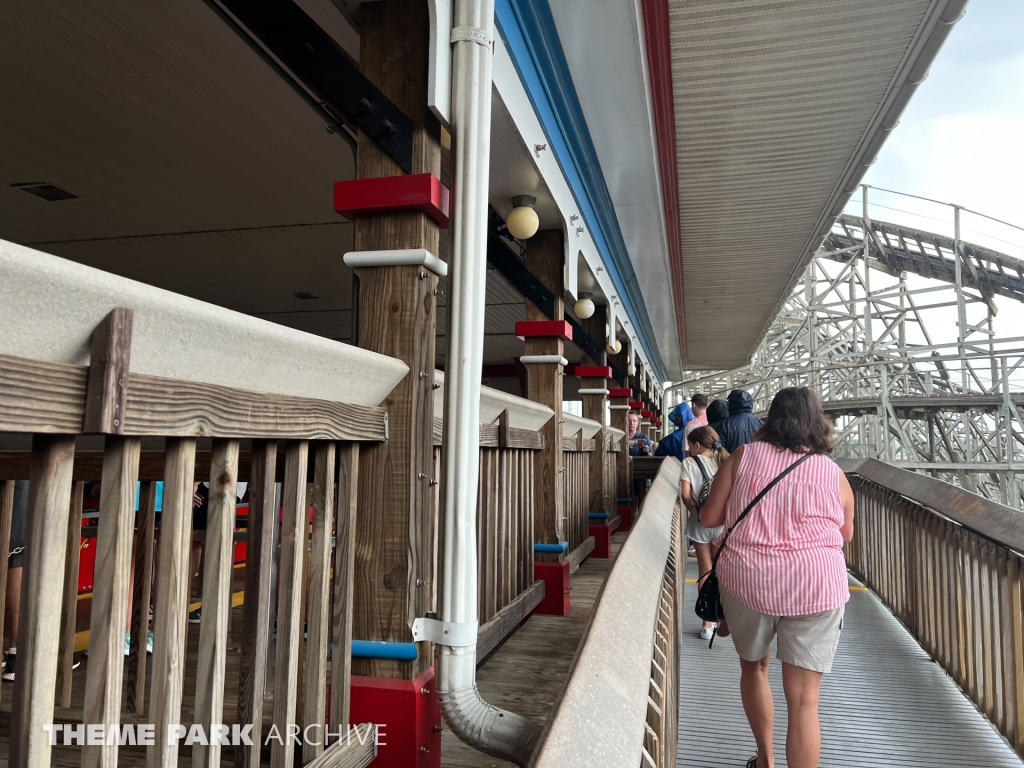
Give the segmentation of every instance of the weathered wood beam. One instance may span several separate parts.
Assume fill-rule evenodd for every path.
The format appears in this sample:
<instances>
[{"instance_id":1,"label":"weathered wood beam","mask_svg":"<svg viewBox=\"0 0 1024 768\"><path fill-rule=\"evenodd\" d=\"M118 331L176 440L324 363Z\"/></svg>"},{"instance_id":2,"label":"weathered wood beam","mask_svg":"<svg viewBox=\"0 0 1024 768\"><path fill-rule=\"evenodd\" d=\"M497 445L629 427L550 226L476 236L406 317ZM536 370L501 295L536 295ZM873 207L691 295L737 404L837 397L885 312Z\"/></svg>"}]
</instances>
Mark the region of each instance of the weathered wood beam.
<instances>
[{"instance_id":1,"label":"weathered wood beam","mask_svg":"<svg viewBox=\"0 0 1024 768\"><path fill-rule=\"evenodd\" d=\"M567 539L564 518L562 412L564 370L562 365L549 363L530 363L526 366L528 381L527 398L553 409L554 417L540 429L546 445L535 457L534 490L537 505L535 511L535 542L555 545ZM564 320L563 278L564 238L562 230L543 230L528 241L526 259L527 267L554 296L553 320ZM526 341L526 356L563 356L565 343L558 337L528 337ZM536 321L548 319L542 309L528 299L526 303L526 321ZM537 553L537 562L549 562L563 559L559 554Z\"/></svg>"},{"instance_id":2,"label":"weathered wood beam","mask_svg":"<svg viewBox=\"0 0 1024 768\"><path fill-rule=\"evenodd\" d=\"M431 510L432 439L437 275L422 266L361 267L355 270L359 285L357 320L358 346L403 360L411 371L382 403L389 414L389 442L365 447L360 451L356 543L356 580L353 609L353 634L355 638L411 642L411 622L429 611L434 577L433 546L436 516ZM430 28L427 4L417 0L381 0L360 7L360 71L414 122L412 173L441 174L440 125L427 106L426 59ZM355 251L366 251L422 248L435 255L439 252L439 225L423 211L355 216ZM352 672L360 675L411 680L433 664L431 645L423 644L416 661L355 659ZM404 171L360 131L356 161L356 178L399 176Z\"/></svg>"},{"instance_id":3,"label":"weathered wood beam","mask_svg":"<svg viewBox=\"0 0 1024 768\"><path fill-rule=\"evenodd\" d=\"M321 439L379 441L387 439L386 409L256 392L215 385L128 373L124 417L119 433L140 436L216 437L270 439ZM88 368L73 364L42 362L0 354L0 432L80 434L85 430Z\"/></svg>"},{"instance_id":4,"label":"weathered wood beam","mask_svg":"<svg viewBox=\"0 0 1024 768\"><path fill-rule=\"evenodd\" d=\"M545 582L537 580L489 620L479 627L476 648L476 657L478 665L522 623L542 600L545 593Z\"/></svg>"},{"instance_id":5,"label":"weathered wood beam","mask_svg":"<svg viewBox=\"0 0 1024 768\"><path fill-rule=\"evenodd\" d=\"M133 315L133 310L119 307L112 310L94 330L90 347L90 362L88 376L83 431L92 433L121 434L124 430L125 399L130 361Z\"/></svg>"}]
</instances>

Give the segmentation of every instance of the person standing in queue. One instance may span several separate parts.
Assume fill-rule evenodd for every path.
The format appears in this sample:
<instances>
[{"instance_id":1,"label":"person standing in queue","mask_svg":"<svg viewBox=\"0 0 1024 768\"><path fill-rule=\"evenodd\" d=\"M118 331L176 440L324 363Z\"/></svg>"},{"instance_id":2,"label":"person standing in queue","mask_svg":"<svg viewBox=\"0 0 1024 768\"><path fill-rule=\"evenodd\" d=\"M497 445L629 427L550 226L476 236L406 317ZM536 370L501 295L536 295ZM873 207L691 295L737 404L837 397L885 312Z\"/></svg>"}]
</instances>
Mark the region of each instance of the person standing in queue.
<instances>
[{"instance_id":1,"label":"person standing in queue","mask_svg":"<svg viewBox=\"0 0 1024 768\"><path fill-rule=\"evenodd\" d=\"M653 445L650 437L639 431L640 417L638 413L631 412L628 417L628 430L627 437L629 445L629 455L634 456L653 456Z\"/></svg>"}]
</instances>

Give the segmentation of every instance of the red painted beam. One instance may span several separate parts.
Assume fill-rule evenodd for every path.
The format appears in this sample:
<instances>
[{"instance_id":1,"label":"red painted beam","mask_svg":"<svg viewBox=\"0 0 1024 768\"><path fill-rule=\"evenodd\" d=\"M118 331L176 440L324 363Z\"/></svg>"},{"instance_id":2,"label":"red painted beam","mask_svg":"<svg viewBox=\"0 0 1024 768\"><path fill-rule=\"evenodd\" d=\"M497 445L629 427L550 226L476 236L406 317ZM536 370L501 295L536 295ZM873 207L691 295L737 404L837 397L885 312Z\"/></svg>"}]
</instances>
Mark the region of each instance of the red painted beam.
<instances>
[{"instance_id":1,"label":"red painted beam","mask_svg":"<svg viewBox=\"0 0 1024 768\"><path fill-rule=\"evenodd\" d=\"M523 340L527 337L558 338L571 342L573 338L573 330L571 325L568 321L550 320L546 321L520 321L515 324L515 335Z\"/></svg>"},{"instance_id":2,"label":"red painted beam","mask_svg":"<svg viewBox=\"0 0 1024 768\"><path fill-rule=\"evenodd\" d=\"M630 408L636 410L640 410L644 408L644 403L641 401L630 401L629 404Z\"/></svg>"},{"instance_id":3,"label":"red painted beam","mask_svg":"<svg viewBox=\"0 0 1024 768\"><path fill-rule=\"evenodd\" d=\"M609 397L622 397L629 398L633 396L633 390L630 388L609 388Z\"/></svg>"},{"instance_id":4,"label":"red painted beam","mask_svg":"<svg viewBox=\"0 0 1024 768\"><path fill-rule=\"evenodd\" d=\"M609 379L613 378L612 370L610 366L576 366L573 375L580 378L602 378Z\"/></svg>"},{"instance_id":5,"label":"red painted beam","mask_svg":"<svg viewBox=\"0 0 1024 768\"><path fill-rule=\"evenodd\" d=\"M356 214L381 214L405 211L422 211L432 218L443 228L447 228L449 221L449 190L431 173L368 178L334 182L334 210L348 219L353 219Z\"/></svg>"},{"instance_id":6,"label":"red painted beam","mask_svg":"<svg viewBox=\"0 0 1024 768\"><path fill-rule=\"evenodd\" d=\"M683 258L679 209L678 176L674 100L673 96L669 9L667 0L641 0L656 142L662 192L662 203L666 221L671 285L673 294L680 354L684 363L687 359L686 331L683 284Z\"/></svg>"},{"instance_id":7,"label":"red painted beam","mask_svg":"<svg viewBox=\"0 0 1024 768\"><path fill-rule=\"evenodd\" d=\"M652 411L644 409L643 408L640 412L640 413L642 417L649 417L653 415Z\"/></svg>"}]
</instances>

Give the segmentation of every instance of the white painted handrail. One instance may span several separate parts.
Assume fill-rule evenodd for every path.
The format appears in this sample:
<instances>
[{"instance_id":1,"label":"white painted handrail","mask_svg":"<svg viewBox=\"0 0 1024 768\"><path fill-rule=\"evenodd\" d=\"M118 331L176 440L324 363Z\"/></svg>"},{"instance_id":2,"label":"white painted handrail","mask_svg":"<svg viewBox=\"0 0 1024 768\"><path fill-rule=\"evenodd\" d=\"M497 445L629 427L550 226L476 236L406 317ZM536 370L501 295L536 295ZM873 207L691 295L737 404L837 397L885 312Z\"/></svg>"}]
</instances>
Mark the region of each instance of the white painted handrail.
<instances>
[{"instance_id":1,"label":"white painted handrail","mask_svg":"<svg viewBox=\"0 0 1024 768\"><path fill-rule=\"evenodd\" d=\"M678 493L679 461L667 456L643 503L642 512L617 557L605 585L577 657L577 661L549 729L531 765L537 768L617 768L641 765L650 686L652 649L662 590L662 582L672 543L672 524Z\"/></svg>"},{"instance_id":2,"label":"white painted handrail","mask_svg":"<svg viewBox=\"0 0 1024 768\"><path fill-rule=\"evenodd\" d=\"M15 244L0 240L0 354L53 362L88 364L90 336L99 322L115 307L134 309L131 372L270 393L376 407L408 372L408 367L399 360L242 314Z\"/></svg>"},{"instance_id":3,"label":"white painted handrail","mask_svg":"<svg viewBox=\"0 0 1024 768\"><path fill-rule=\"evenodd\" d=\"M584 439L590 440L598 433L601 428L601 424L593 420L582 418L566 412L563 413L563 438L570 438L574 436L582 429Z\"/></svg>"},{"instance_id":4,"label":"white painted handrail","mask_svg":"<svg viewBox=\"0 0 1024 768\"><path fill-rule=\"evenodd\" d=\"M516 428L537 431L553 417L553 411L544 405L494 389L482 386L480 397L480 412L479 416L481 424L494 424L502 412L507 409L509 413L509 425ZM435 385L439 386L434 391L434 417L444 419L444 372L435 371Z\"/></svg>"}]
</instances>

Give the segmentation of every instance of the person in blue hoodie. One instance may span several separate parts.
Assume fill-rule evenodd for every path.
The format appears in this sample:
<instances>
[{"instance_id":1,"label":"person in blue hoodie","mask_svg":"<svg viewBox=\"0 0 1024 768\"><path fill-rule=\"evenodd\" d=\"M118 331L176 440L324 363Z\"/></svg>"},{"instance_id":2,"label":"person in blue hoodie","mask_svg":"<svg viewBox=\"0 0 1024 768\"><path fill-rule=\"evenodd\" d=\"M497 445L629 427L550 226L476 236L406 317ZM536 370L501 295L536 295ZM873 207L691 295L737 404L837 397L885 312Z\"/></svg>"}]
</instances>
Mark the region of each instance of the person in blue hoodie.
<instances>
[{"instance_id":1,"label":"person in blue hoodie","mask_svg":"<svg viewBox=\"0 0 1024 768\"><path fill-rule=\"evenodd\" d=\"M719 422L710 425L717 432L724 447L729 453L733 453L741 446L751 443L754 435L763 425L763 421L752 414L753 404L753 398L749 393L743 390L735 389L728 395L728 405L729 417Z\"/></svg>"},{"instance_id":2,"label":"person in blue hoodie","mask_svg":"<svg viewBox=\"0 0 1024 768\"><path fill-rule=\"evenodd\" d=\"M683 402L670 412L669 419L676 427L675 431L668 435L660 441L654 455L659 456L674 456L682 462L687 456L687 446L684 437L686 424L694 418L690 405Z\"/></svg>"}]
</instances>

